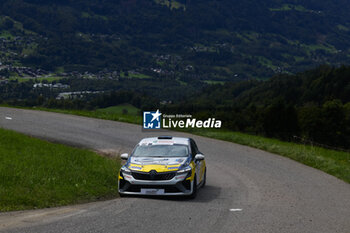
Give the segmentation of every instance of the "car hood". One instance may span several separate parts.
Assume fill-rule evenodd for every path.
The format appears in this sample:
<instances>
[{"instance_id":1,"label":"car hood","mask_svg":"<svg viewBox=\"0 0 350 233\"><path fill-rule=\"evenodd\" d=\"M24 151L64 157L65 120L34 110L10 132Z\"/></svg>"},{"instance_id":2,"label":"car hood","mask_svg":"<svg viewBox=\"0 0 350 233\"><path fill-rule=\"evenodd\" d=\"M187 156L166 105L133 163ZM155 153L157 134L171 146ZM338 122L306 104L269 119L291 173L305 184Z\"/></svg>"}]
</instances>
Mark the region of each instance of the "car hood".
<instances>
[{"instance_id":1,"label":"car hood","mask_svg":"<svg viewBox=\"0 0 350 233\"><path fill-rule=\"evenodd\" d=\"M183 157L160 158L156 157L131 157L130 162L129 169L131 170L144 172L148 172L152 170L154 170L158 172L163 172L176 171L186 162L187 158Z\"/></svg>"}]
</instances>

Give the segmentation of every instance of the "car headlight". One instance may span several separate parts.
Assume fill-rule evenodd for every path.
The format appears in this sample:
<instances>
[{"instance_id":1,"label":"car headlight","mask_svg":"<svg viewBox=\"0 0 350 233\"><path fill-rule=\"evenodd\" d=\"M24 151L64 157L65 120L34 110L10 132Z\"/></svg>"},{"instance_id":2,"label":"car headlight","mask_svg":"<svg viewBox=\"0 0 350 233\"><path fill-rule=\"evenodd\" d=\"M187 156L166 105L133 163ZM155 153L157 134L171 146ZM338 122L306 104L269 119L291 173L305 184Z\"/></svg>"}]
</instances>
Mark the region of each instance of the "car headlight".
<instances>
[{"instance_id":1,"label":"car headlight","mask_svg":"<svg viewBox=\"0 0 350 233\"><path fill-rule=\"evenodd\" d=\"M189 165L188 167L186 167L178 171L177 170L177 175L181 175L192 171L192 169Z\"/></svg>"},{"instance_id":2,"label":"car headlight","mask_svg":"<svg viewBox=\"0 0 350 233\"><path fill-rule=\"evenodd\" d=\"M131 170L129 169L125 166L124 165L121 169L121 172L125 174L131 174Z\"/></svg>"}]
</instances>

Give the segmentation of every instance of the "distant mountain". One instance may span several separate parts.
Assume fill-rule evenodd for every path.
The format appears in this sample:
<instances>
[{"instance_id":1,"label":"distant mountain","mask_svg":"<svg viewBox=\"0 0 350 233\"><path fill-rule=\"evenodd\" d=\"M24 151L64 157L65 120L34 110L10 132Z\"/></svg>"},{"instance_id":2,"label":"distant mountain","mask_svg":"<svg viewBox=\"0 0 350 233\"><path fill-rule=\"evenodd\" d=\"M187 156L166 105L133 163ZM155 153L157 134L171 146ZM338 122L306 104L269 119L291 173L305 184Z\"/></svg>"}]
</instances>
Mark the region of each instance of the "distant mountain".
<instances>
[{"instance_id":1,"label":"distant mountain","mask_svg":"<svg viewBox=\"0 0 350 233\"><path fill-rule=\"evenodd\" d=\"M194 79L221 81L250 78L266 78L278 73L293 73L323 64L337 65L350 63L350 2L345 0L332 1L300 0L219 0L99 0L2 0L0 7L0 14L7 19L0 21L1 36L14 36L37 35L34 45L27 49L18 51L17 63L39 67L49 70L61 69L70 70L88 70L97 71L105 68L114 69L139 69L140 72L153 70L169 75L180 76L184 81Z\"/></svg>"}]
</instances>

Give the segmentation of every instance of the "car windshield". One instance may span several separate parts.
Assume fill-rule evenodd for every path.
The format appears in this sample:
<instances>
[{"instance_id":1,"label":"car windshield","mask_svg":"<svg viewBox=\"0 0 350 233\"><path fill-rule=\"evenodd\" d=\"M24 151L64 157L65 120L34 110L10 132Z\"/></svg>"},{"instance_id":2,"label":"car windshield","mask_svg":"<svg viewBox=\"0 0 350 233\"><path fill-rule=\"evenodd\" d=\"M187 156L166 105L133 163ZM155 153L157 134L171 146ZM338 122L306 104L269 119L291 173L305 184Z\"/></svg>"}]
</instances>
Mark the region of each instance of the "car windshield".
<instances>
[{"instance_id":1,"label":"car windshield","mask_svg":"<svg viewBox=\"0 0 350 233\"><path fill-rule=\"evenodd\" d=\"M183 145L140 145L135 148L135 149L133 153L133 156L138 157L184 157L188 156L188 150L187 146Z\"/></svg>"}]
</instances>

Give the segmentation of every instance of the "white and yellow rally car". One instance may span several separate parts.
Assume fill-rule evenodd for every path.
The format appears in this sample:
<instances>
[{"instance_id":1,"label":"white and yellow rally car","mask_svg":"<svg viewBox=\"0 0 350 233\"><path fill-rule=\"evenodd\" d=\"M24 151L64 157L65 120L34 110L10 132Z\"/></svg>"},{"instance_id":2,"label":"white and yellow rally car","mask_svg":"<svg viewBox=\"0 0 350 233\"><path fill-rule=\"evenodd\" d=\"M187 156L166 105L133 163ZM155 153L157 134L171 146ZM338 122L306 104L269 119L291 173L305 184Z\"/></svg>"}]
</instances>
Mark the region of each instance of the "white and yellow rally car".
<instances>
[{"instance_id":1,"label":"white and yellow rally car","mask_svg":"<svg viewBox=\"0 0 350 233\"><path fill-rule=\"evenodd\" d=\"M165 136L160 137L146 138L140 141L136 146L130 156L122 153L121 158L127 161L120 171L118 179L119 187L119 192L121 196L128 194L137 195L186 195L194 198L197 193L197 189L204 186L206 182L206 166L204 156L198 149L194 140L190 138L186 138Z\"/></svg>"}]
</instances>

